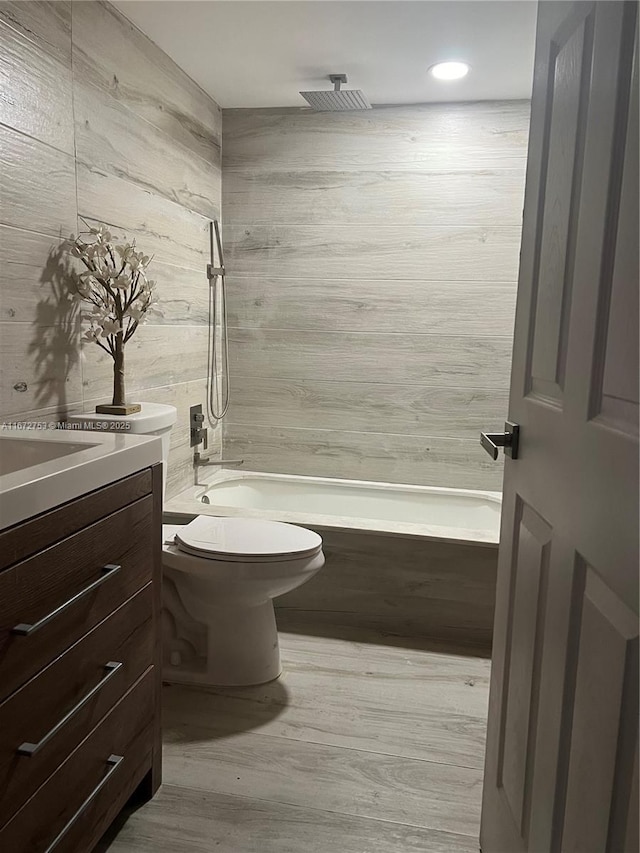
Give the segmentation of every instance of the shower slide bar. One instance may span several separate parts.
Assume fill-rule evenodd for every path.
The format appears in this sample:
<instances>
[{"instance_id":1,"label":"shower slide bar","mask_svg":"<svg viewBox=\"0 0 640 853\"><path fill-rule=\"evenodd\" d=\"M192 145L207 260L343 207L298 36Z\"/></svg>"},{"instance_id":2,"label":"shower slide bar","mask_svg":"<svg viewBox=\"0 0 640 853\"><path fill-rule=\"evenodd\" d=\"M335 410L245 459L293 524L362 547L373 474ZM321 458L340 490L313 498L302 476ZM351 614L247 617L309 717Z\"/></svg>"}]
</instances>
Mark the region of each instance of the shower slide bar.
<instances>
[{"instance_id":1,"label":"shower slide bar","mask_svg":"<svg viewBox=\"0 0 640 853\"><path fill-rule=\"evenodd\" d=\"M216 219L209 223L210 259L206 269L209 286L209 309L207 391L207 412L211 426L223 419L227 412L229 403L229 368L227 312L224 257L219 223ZM220 313L219 321L220 347L216 344L218 321L216 306L219 291ZM215 266L214 236L220 265ZM220 349L220 363L218 359L218 349Z\"/></svg>"},{"instance_id":2,"label":"shower slide bar","mask_svg":"<svg viewBox=\"0 0 640 853\"><path fill-rule=\"evenodd\" d=\"M225 285L225 269L223 251L218 220L213 220L209 225L210 251L210 261L207 265L206 271L209 287L208 352L206 400L206 410L209 422L212 427L223 419L227 412L229 403L229 375L228 330ZM208 450L207 428L203 426L205 419L201 406L193 406L191 410L191 446L203 445L204 450ZM214 466L237 465L243 464L243 459L215 460L202 455L195 449L193 459L194 467L210 465ZM218 320L221 339L219 344L221 362L219 365L217 340ZM214 237L220 265L215 266L215 254ZM220 304L220 317L217 314L218 291Z\"/></svg>"}]
</instances>

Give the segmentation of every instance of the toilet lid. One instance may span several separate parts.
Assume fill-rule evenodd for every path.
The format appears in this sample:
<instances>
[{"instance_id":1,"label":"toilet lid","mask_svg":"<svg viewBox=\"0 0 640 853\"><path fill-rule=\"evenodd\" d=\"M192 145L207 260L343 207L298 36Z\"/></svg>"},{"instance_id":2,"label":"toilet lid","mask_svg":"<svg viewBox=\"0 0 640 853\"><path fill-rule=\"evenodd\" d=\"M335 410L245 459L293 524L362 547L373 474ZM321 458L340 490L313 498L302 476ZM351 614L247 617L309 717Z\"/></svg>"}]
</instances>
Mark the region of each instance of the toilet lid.
<instances>
[{"instance_id":1,"label":"toilet lid","mask_svg":"<svg viewBox=\"0 0 640 853\"><path fill-rule=\"evenodd\" d=\"M256 519L206 516L199 516L188 524L179 528L175 536L175 543L179 550L205 558L255 562L260 560L296 558L310 556L318 552L322 546L322 539L317 533L292 524Z\"/></svg>"}]
</instances>

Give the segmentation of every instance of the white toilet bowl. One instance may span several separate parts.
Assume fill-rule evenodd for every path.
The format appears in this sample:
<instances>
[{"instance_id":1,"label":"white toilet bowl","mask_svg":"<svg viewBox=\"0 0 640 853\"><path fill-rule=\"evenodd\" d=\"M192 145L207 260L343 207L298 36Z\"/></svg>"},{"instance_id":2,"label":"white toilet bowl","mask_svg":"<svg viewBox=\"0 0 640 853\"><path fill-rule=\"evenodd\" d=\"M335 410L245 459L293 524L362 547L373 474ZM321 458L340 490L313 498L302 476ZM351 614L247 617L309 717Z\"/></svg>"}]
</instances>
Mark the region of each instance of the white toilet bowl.
<instances>
[{"instance_id":1,"label":"white toilet bowl","mask_svg":"<svg viewBox=\"0 0 640 853\"><path fill-rule=\"evenodd\" d=\"M235 686L263 683L277 678L281 671L277 629L272 598L288 592L310 579L324 564L321 536L313 532L290 524L250 519L200 516L186 526L167 525L163 528L165 577L175 585L173 614L180 610L174 624L177 651L169 652L163 675L169 681ZM186 660L180 649L184 649L184 621L189 617L204 626L205 633L200 646L187 643ZM170 646L172 638L169 633L164 639ZM180 603L175 607L175 595Z\"/></svg>"},{"instance_id":2,"label":"white toilet bowl","mask_svg":"<svg viewBox=\"0 0 640 853\"><path fill-rule=\"evenodd\" d=\"M172 682L236 686L262 683L277 678L281 671L277 631L272 600L306 582L323 566L322 539L317 533L290 524L252 519L199 516L189 524L181 526L165 525L163 529L163 636L164 656L163 679ZM124 423L128 433L161 436L163 455L163 490L166 485L170 435L178 414L175 407L161 404L142 403L142 411L130 416L118 417L92 413L72 416L68 419L76 428L123 432Z\"/></svg>"}]
</instances>

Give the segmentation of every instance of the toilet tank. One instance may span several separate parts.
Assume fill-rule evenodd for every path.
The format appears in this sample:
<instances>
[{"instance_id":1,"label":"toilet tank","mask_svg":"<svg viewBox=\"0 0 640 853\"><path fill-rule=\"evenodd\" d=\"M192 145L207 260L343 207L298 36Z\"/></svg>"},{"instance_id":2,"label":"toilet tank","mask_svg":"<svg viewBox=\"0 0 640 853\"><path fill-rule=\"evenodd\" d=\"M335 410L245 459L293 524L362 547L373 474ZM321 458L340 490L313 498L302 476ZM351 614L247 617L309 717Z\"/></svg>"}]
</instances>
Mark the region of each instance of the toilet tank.
<instances>
[{"instance_id":1,"label":"toilet tank","mask_svg":"<svg viewBox=\"0 0 640 853\"><path fill-rule=\"evenodd\" d=\"M91 413L68 415L67 423L72 424L74 429L91 431L93 430L126 434L157 436L161 438L162 446L163 476L163 499L166 490L166 486L171 432L177 419L177 409L170 405L154 403L141 403L141 411L125 416Z\"/></svg>"}]
</instances>

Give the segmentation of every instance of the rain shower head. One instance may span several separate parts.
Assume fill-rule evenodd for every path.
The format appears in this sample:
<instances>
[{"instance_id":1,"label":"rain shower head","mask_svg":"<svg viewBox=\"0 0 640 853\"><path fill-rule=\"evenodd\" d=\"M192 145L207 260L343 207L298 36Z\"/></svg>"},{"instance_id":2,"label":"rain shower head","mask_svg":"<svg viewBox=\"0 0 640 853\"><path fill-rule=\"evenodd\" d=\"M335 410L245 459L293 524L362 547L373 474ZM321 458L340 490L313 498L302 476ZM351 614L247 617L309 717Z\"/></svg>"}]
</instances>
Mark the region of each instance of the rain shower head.
<instances>
[{"instance_id":1,"label":"rain shower head","mask_svg":"<svg viewBox=\"0 0 640 853\"><path fill-rule=\"evenodd\" d=\"M311 91L299 92L315 111L339 111L372 109L371 105L361 90L341 90L341 84L347 82L347 76L343 74L333 74L328 77L334 85L334 90Z\"/></svg>"}]
</instances>

